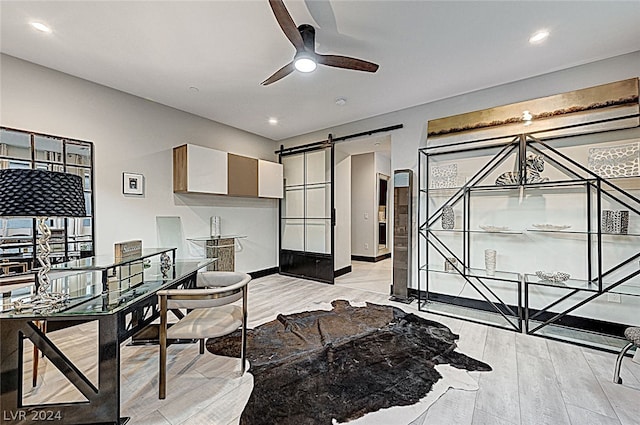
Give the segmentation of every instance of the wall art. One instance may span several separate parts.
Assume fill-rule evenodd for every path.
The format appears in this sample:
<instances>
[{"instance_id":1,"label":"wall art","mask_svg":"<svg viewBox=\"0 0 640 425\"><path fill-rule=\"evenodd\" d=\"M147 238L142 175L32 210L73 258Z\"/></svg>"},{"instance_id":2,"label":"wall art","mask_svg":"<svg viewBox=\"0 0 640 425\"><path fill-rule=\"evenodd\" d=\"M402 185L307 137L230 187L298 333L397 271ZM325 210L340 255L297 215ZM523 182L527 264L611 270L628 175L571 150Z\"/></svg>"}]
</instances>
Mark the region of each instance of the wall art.
<instances>
[{"instance_id":1,"label":"wall art","mask_svg":"<svg viewBox=\"0 0 640 425\"><path fill-rule=\"evenodd\" d=\"M144 176L141 174L125 172L123 174L123 194L130 195L144 195Z\"/></svg>"},{"instance_id":2,"label":"wall art","mask_svg":"<svg viewBox=\"0 0 640 425\"><path fill-rule=\"evenodd\" d=\"M637 77L630 79L572 91L531 100L430 120L427 124L427 147L438 146L504 135L519 132L540 133L578 124L598 123L603 117L612 118L637 114L639 110L639 81ZM603 124L604 128L624 128L638 125L638 118L627 121L622 119L618 125L615 121Z\"/></svg>"},{"instance_id":3,"label":"wall art","mask_svg":"<svg viewBox=\"0 0 640 425\"><path fill-rule=\"evenodd\" d=\"M588 168L602 178L631 177L640 175L640 142L636 142L628 144L616 146L599 148L593 148L589 149L588 160Z\"/></svg>"},{"instance_id":4,"label":"wall art","mask_svg":"<svg viewBox=\"0 0 640 425\"><path fill-rule=\"evenodd\" d=\"M457 164L449 164L440 166L436 165L430 166L430 189L447 188L451 188L456 186L457 182Z\"/></svg>"}]
</instances>

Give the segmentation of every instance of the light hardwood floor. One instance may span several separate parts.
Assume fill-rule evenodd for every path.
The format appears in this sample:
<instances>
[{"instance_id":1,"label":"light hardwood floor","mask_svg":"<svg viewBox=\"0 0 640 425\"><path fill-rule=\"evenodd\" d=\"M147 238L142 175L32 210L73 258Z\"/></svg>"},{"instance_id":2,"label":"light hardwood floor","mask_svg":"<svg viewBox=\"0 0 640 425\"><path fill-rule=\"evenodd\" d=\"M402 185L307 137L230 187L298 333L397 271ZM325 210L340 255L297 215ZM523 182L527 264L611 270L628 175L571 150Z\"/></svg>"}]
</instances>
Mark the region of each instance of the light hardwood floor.
<instances>
[{"instance_id":1,"label":"light hardwood floor","mask_svg":"<svg viewBox=\"0 0 640 425\"><path fill-rule=\"evenodd\" d=\"M611 382L616 355L445 317L417 312L416 302L408 306L387 301L390 278L390 261L373 264L354 262L352 273L339 278L334 286L276 275L254 280L250 283L249 304L249 321L252 326L271 320L279 313L289 313L327 307L329 302L336 299L394 305L449 326L453 332L460 334L459 351L488 363L494 368L490 373L470 373L479 385L478 391L449 390L425 412L413 421L412 425L433 424L440 425L517 425L521 424L628 425L640 423L640 365L626 358L622 369L623 385L616 385ZM169 350L167 400L157 400L158 347L121 347L121 397L122 415L132 417L130 424L221 424L235 424L250 393L252 378L249 373L238 379L239 360L199 354L197 344L173 345ZM78 361L89 376L95 379L95 325L88 324L78 328L51 333L50 337L59 343L64 351ZM40 362L39 386L25 394L28 400L44 400L75 399L72 391L61 391L65 379L45 360ZM25 362L25 390L30 388L30 359Z\"/></svg>"}]
</instances>

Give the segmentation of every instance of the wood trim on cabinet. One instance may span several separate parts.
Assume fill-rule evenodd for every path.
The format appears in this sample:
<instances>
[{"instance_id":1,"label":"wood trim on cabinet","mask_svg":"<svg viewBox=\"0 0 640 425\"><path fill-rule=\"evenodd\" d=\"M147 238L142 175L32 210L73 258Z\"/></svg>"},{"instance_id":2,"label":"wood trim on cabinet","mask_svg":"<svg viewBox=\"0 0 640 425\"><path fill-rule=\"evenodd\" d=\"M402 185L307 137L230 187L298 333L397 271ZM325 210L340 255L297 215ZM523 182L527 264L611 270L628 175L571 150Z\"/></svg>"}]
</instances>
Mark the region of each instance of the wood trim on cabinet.
<instances>
[{"instance_id":1,"label":"wood trim on cabinet","mask_svg":"<svg viewBox=\"0 0 640 425\"><path fill-rule=\"evenodd\" d=\"M173 192L188 192L188 172L187 149L187 144L173 148Z\"/></svg>"},{"instance_id":2,"label":"wood trim on cabinet","mask_svg":"<svg viewBox=\"0 0 640 425\"><path fill-rule=\"evenodd\" d=\"M228 156L228 195L235 196L239 196L258 197L258 159L246 157L229 153Z\"/></svg>"}]
</instances>

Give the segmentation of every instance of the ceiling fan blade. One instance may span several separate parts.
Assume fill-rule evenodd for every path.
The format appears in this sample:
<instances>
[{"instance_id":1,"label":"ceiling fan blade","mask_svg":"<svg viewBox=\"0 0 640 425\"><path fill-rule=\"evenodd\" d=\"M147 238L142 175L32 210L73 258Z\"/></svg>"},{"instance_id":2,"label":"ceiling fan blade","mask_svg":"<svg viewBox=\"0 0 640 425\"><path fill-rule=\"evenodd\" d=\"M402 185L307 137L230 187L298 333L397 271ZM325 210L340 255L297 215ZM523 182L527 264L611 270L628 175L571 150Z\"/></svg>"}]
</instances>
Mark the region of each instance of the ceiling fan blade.
<instances>
[{"instance_id":1,"label":"ceiling fan blade","mask_svg":"<svg viewBox=\"0 0 640 425\"><path fill-rule=\"evenodd\" d=\"M359 59L344 56L334 55L326 55L316 54L318 63L329 66L348 69L369 72L376 72L380 66L377 64Z\"/></svg>"},{"instance_id":2,"label":"ceiling fan blade","mask_svg":"<svg viewBox=\"0 0 640 425\"><path fill-rule=\"evenodd\" d=\"M298 51L304 50L304 41L293 20L285 6L282 0L268 0L276 19L282 30L286 36Z\"/></svg>"},{"instance_id":3,"label":"ceiling fan blade","mask_svg":"<svg viewBox=\"0 0 640 425\"><path fill-rule=\"evenodd\" d=\"M295 70L294 63L290 62L277 71L267 79L261 83L261 84L266 86L275 82L290 74Z\"/></svg>"}]
</instances>

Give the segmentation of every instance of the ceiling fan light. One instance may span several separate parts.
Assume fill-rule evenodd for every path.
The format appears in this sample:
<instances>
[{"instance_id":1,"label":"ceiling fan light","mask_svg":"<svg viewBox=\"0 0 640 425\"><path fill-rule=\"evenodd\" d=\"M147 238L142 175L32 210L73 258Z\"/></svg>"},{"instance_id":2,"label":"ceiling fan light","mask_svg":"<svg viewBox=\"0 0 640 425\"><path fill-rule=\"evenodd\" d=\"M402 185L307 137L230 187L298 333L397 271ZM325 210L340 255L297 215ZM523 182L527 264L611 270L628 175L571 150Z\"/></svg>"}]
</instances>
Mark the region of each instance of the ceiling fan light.
<instances>
[{"instance_id":1,"label":"ceiling fan light","mask_svg":"<svg viewBox=\"0 0 640 425\"><path fill-rule=\"evenodd\" d=\"M313 72L317 66L316 62L312 56L306 53L301 53L296 56L294 63L295 68L299 71L306 73Z\"/></svg>"}]
</instances>

